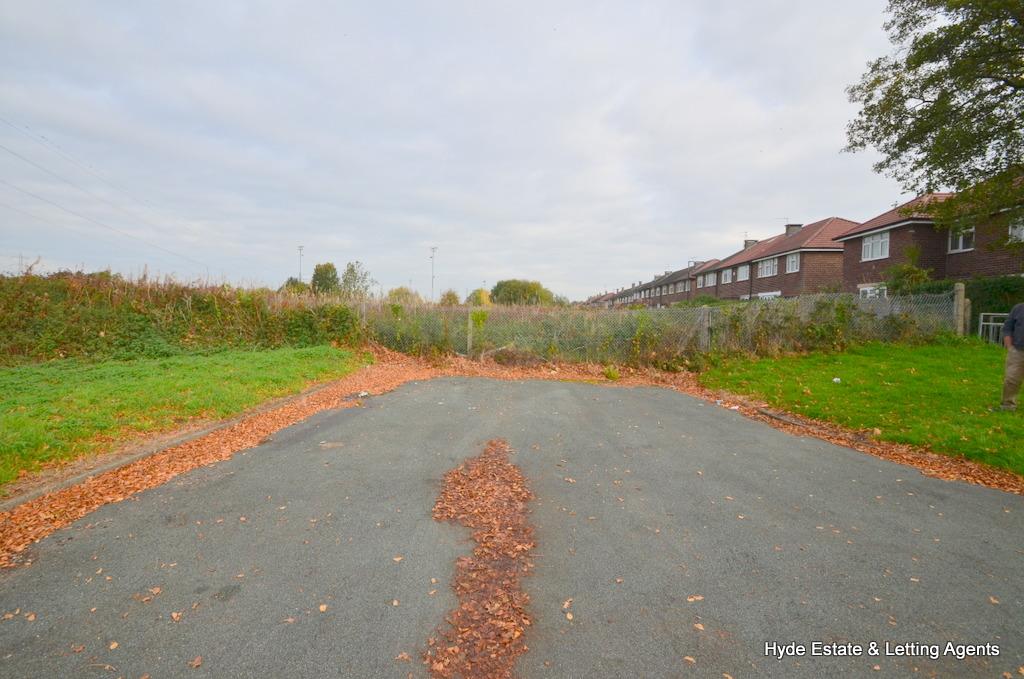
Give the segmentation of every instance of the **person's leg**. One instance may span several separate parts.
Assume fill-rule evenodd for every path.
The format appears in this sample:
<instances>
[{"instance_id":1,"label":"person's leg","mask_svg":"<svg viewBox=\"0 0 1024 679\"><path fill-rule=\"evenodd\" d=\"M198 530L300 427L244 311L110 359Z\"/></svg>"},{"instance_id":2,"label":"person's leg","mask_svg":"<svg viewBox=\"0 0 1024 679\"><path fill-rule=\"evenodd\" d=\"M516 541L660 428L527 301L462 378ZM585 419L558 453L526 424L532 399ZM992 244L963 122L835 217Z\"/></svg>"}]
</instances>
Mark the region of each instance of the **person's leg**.
<instances>
[{"instance_id":1,"label":"person's leg","mask_svg":"<svg viewBox=\"0 0 1024 679\"><path fill-rule=\"evenodd\" d=\"M1019 350L1012 347L1007 350L1002 402L1002 408L1007 409L1017 409L1017 397L1024 379L1024 350Z\"/></svg>"}]
</instances>

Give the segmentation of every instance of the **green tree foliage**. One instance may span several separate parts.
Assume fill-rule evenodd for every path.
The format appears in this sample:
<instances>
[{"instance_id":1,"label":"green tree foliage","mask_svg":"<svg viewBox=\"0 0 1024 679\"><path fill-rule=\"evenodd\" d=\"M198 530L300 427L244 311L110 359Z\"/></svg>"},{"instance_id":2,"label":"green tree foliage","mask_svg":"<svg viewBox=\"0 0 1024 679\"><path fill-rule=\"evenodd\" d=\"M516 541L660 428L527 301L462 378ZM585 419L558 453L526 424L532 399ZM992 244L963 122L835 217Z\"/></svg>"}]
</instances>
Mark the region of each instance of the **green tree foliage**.
<instances>
[{"instance_id":1,"label":"green tree foliage","mask_svg":"<svg viewBox=\"0 0 1024 679\"><path fill-rule=\"evenodd\" d=\"M356 261L347 263L340 282L340 291L343 296L350 300L356 300L368 297L375 282L360 261Z\"/></svg>"},{"instance_id":2,"label":"green tree foliage","mask_svg":"<svg viewBox=\"0 0 1024 679\"><path fill-rule=\"evenodd\" d=\"M903 294L909 294L931 279L932 270L922 268L918 266L921 252L918 246L910 246L905 249L906 262L898 263L886 268L883 274L886 288L890 293L898 295Z\"/></svg>"},{"instance_id":3,"label":"green tree foliage","mask_svg":"<svg viewBox=\"0 0 1024 679\"><path fill-rule=\"evenodd\" d=\"M859 115L848 125L848 152L874 147L882 154L874 169L897 179L909 191L920 193L947 188L957 191L956 197L927 206L940 226L957 230L988 223L1008 235L1007 223L1024 216L1024 4L1019 0L890 0L886 27L895 52L871 62L861 81L847 89L851 101L862 106Z\"/></svg>"},{"instance_id":4,"label":"green tree foliage","mask_svg":"<svg viewBox=\"0 0 1024 679\"><path fill-rule=\"evenodd\" d=\"M284 293L300 293L309 292L310 286L295 277L289 277L279 289L278 291Z\"/></svg>"},{"instance_id":5,"label":"green tree foliage","mask_svg":"<svg viewBox=\"0 0 1024 679\"><path fill-rule=\"evenodd\" d=\"M396 304L405 306L415 304L422 304L423 300L419 293L405 286L400 286L389 290L387 294L387 302L390 304Z\"/></svg>"},{"instance_id":6,"label":"green tree foliage","mask_svg":"<svg viewBox=\"0 0 1024 679\"><path fill-rule=\"evenodd\" d=\"M330 262L315 265L311 281L311 285L313 292L318 294L333 293L338 291L340 282L336 266Z\"/></svg>"},{"instance_id":7,"label":"green tree foliage","mask_svg":"<svg viewBox=\"0 0 1024 679\"><path fill-rule=\"evenodd\" d=\"M491 289L491 299L498 304L543 305L551 305L554 301L553 293L536 281L531 281L515 279L501 280Z\"/></svg>"},{"instance_id":8,"label":"green tree foliage","mask_svg":"<svg viewBox=\"0 0 1024 679\"><path fill-rule=\"evenodd\" d=\"M439 302L440 306L458 306L460 303L460 298L457 292L453 289L449 289L441 294Z\"/></svg>"},{"instance_id":9,"label":"green tree foliage","mask_svg":"<svg viewBox=\"0 0 1024 679\"><path fill-rule=\"evenodd\" d=\"M478 288L470 293L467 297L465 303L472 306L490 306L492 303L489 291L483 288Z\"/></svg>"}]
</instances>

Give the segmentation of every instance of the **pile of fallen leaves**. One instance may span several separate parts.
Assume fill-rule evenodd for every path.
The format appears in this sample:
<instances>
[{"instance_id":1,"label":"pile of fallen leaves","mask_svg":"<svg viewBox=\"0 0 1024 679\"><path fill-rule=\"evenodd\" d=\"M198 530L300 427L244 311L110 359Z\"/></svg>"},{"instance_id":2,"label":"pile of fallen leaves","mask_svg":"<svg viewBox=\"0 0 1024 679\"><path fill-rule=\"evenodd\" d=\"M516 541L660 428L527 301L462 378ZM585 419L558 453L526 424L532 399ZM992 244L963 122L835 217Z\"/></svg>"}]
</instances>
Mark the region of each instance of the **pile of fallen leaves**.
<instances>
[{"instance_id":1,"label":"pile of fallen leaves","mask_svg":"<svg viewBox=\"0 0 1024 679\"><path fill-rule=\"evenodd\" d=\"M430 639L423 659L434 677L511 677L517 657L527 651L523 635L531 621L525 610L530 597L520 588L520 579L532 569L529 554L534 547L532 527L527 522L527 503L532 496L519 469L508 461L510 448L504 440L491 440L482 453L445 474L443 488L432 512L436 520L457 522L474 530L473 538L477 544L471 555L457 559L454 588L460 604L448 617L449 627Z\"/></svg>"}]
</instances>

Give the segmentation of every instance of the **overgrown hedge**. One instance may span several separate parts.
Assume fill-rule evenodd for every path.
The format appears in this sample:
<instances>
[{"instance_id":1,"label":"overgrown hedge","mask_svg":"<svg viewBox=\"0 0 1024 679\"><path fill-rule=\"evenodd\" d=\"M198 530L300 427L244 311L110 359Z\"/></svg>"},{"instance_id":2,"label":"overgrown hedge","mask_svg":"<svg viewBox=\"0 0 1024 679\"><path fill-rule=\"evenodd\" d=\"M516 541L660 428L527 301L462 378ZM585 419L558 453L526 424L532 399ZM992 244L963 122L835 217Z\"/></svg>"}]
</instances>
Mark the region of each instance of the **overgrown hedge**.
<instances>
[{"instance_id":1,"label":"overgrown hedge","mask_svg":"<svg viewBox=\"0 0 1024 679\"><path fill-rule=\"evenodd\" d=\"M265 289L247 290L224 286L190 286L171 281L129 281L108 272L86 274L65 272L49 275L0 276L0 364L69 357L119 358L168 356L178 353L233 348L299 347L356 340L359 332L358 317L342 304L321 304L310 298L282 295Z\"/></svg>"},{"instance_id":2,"label":"overgrown hedge","mask_svg":"<svg viewBox=\"0 0 1024 679\"><path fill-rule=\"evenodd\" d=\"M976 329L980 313L995 313L1008 312L1015 304L1024 302L1024 276L1003 276L999 277L965 279L965 295L971 302L971 328ZM959 281L946 279L927 282L914 287L912 291L913 294L946 292L953 289L954 284Z\"/></svg>"}]
</instances>

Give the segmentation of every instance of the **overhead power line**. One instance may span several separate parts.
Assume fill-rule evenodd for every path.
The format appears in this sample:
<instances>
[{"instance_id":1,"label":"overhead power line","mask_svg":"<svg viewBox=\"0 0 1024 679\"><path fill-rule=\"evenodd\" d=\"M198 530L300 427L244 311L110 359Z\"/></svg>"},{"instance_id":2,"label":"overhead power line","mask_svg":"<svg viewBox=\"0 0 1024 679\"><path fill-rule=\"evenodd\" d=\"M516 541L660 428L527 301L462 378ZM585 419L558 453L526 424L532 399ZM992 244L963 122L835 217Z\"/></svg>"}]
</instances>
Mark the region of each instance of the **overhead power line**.
<instances>
[{"instance_id":1,"label":"overhead power line","mask_svg":"<svg viewBox=\"0 0 1024 679\"><path fill-rule=\"evenodd\" d=\"M1 178L0 183L9 187L25 195L29 196L81 219L145 244L150 247L202 266L208 271L209 267L206 263L174 251L141 238L129 232L119 229L101 221L68 208L45 197L19 187ZM24 212L15 208L18 212Z\"/></svg>"},{"instance_id":2,"label":"overhead power line","mask_svg":"<svg viewBox=\"0 0 1024 679\"><path fill-rule=\"evenodd\" d=\"M137 220L159 230L164 228L141 216L95 193L85 188L73 181L59 174L15 151L0 143L0 149L59 180L81 192L112 207Z\"/></svg>"},{"instance_id":3,"label":"overhead power line","mask_svg":"<svg viewBox=\"0 0 1024 679\"><path fill-rule=\"evenodd\" d=\"M88 164L79 160L44 135L36 132L29 126L24 124L18 125L0 116L0 121L34 142L49 149L99 180L130 198L141 205L154 206L150 201L140 198L122 187L112 182Z\"/></svg>"}]
</instances>

